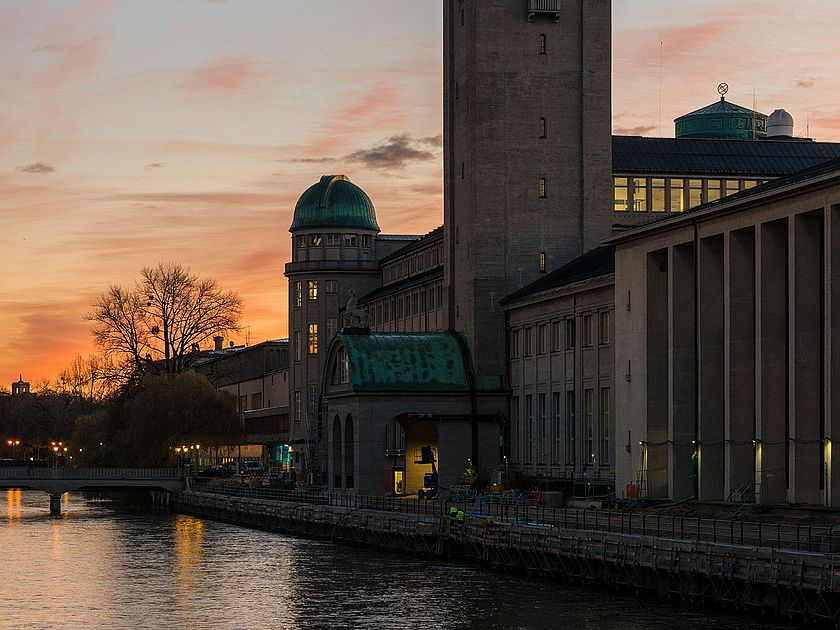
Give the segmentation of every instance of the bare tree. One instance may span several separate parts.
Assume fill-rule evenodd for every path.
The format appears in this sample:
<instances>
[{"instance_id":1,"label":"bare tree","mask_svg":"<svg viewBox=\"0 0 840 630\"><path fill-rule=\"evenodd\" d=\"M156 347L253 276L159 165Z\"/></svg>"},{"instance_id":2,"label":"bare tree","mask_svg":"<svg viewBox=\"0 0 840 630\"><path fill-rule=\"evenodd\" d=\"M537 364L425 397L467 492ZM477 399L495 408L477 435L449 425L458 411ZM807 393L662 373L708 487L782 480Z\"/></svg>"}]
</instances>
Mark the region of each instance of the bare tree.
<instances>
[{"instance_id":1,"label":"bare tree","mask_svg":"<svg viewBox=\"0 0 840 630\"><path fill-rule=\"evenodd\" d=\"M131 289L113 286L96 298L92 311L84 317L93 323L92 332L96 342L109 357L120 357L124 371L134 375L151 372L179 373L189 366L196 350L213 337L238 330L242 311L241 299L236 293L220 289L215 279L203 278L191 273L189 269L177 263L160 263L154 267L146 267L141 270L141 277Z\"/></svg>"},{"instance_id":2,"label":"bare tree","mask_svg":"<svg viewBox=\"0 0 840 630\"><path fill-rule=\"evenodd\" d=\"M57 393L68 396L83 399L91 403L100 403L116 391L116 383L119 379L119 370L109 355L90 355L86 357L79 355L73 359L70 365L59 373L57 388Z\"/></svg>"}]
</instances>

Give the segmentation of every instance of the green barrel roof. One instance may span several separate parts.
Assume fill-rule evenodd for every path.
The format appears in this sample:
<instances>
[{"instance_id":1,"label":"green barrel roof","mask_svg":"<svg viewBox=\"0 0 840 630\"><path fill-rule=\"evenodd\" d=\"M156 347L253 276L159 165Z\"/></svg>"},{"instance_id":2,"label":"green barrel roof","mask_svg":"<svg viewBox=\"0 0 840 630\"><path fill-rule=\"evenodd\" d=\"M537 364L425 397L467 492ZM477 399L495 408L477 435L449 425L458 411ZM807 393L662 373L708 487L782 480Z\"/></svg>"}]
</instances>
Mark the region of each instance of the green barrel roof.
<instances>
[{"instance_id":1,"label":"green barrel roof","mask_svg":"<svg viewBox=\"0 0 840 630\"><path fill-rule=\"evenodd\" d=\"M767 137L767 116L759 112L725 101L723 97L719 101L675 119L675 138L736 139L748 140Z\"/></svg>"},{"instance_id":2,"label":"green barrel roof","mask_svg":"<svg viewBox=\"0 0 840 630\"><path fill-rule=\"evenodd\" d=\"M355 390L440 391L468 391L467 368L461 346L453 333L366 333L362 334L340 333L337 336L343 344L349 358L351 384Z\"/></svg>"},{"instance_id":3,"label":"green barrel roof","mask_svg":"<svg viewBox=\"0 0 840 630\"><path fill-rule=\"evenodd\" d=\"M319 182L307 189L300 197L295 207L293 222L289 231L308 228L349 227L379 231L373 204L367 194L343 175L327 175L321 177Z\"/></svg>"}]
</instances>

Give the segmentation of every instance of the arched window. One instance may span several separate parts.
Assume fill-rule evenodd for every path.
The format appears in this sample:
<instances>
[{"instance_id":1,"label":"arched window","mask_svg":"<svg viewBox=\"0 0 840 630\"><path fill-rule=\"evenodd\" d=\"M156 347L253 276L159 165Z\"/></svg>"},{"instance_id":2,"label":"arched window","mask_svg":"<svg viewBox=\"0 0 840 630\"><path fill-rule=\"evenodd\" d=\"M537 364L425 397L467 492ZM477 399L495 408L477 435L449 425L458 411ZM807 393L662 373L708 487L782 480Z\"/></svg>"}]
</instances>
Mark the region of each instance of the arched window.
<instances>
[{"instance_id":1,"label":"arched window","mask_svg":"<svg viewBox=\"0 0 840 630\"><path fill-rule=\"evenodd\" d=\"M345 478L346 482L344 487L349 489L354 487L354 448L355 444L354 435L354 428L352 416L349 413L345 421L344 442L344 462Z\"/></svg>"},{"instance_id":2,"label":"arched window","mask_svg":"<svg viewBox=\"0 0 840 630\"><path fill-rule=\"evenodd\" d=\"M546 38L545 34L540 34L539 39L539 54L544 55L546 54Z\"/></svg>"},{"instance_id":3,"label":"arched window","mask_svg":"<svg viewBox=\"0 0 840 630\"><path fill-rule=\"evenodd\" d=\"M544 139L546 138L546 120L543 116L539 120L539 138Z\"/></svg>"},{"instance_id":4,"label":"arched window","mask_svg":"<svg viewBox=\"0 0 840 630\"><path fill-rule=\"evenodd\" d=\"M539 180L539 197L542 198L546 198L546 179L542 176Z\"/></svg>"},{"instance_id":5,"label":"arched window","mask_svg":"<svg viewBox=\"0 0 840 630\"><path fill-rule=\"evenodd\" d=\"M334 487L341 488L344 471L341 423L339 416L337 414L334 419L332 435L332 447L333 459L332 463L333 471Z\"/></svg>"}]
</instances>

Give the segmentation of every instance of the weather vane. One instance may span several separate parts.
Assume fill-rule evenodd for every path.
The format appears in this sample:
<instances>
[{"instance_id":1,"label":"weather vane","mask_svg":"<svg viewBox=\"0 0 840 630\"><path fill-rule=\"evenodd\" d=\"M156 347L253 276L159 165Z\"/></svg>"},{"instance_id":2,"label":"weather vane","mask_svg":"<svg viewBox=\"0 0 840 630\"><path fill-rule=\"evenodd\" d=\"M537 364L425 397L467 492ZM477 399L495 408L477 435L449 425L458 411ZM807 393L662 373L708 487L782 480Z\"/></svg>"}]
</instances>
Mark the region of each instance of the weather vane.
<instances>
[{"instance_id":1,"label":"weather vane","mask_svg":"<svg viewBox=\"0 0 840 630\"><path fill-rule=\"evenodd\" d=\"M728 84L724 82L719 84L717 90L721 96L723 98L727 92L728 92L729 88Z\"/></svg>"}]
</instances>

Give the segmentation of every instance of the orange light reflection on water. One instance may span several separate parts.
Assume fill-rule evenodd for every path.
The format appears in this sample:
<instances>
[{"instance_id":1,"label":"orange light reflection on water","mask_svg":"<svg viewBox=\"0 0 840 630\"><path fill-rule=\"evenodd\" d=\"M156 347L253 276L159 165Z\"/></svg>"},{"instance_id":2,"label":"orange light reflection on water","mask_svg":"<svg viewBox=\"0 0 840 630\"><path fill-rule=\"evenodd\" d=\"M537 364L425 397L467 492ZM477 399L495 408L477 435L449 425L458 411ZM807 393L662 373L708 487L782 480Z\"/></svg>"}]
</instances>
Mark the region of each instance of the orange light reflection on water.
<instances>
[{"instance_id":1,"label":"orange light reflection on water","mask_svg":"<svg viewBox=\"0 0 840 630\"><path fill-rule=\"evenodd\" d=\"M22 513L21 501L22 501L22 489L7 489L7 521L13 521L20 520Z\"/></svg>"},{"instance_id":2,"label":"orange light reflection on water","mask_svg":"<svg viewBox=\"0 0 840 630\"><path fill-rule=\"evenodd\" d=\"M185 515L178 515L174 522L174 543L176 564L175 568L177 580L177 594L183 607L192 608L191 602L195 601L194 592L200 588L201 568L203 560L203 547L205 531L205 523L200 519Z\"/></svg>"}]
</instances>

